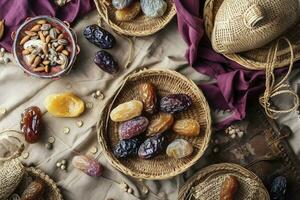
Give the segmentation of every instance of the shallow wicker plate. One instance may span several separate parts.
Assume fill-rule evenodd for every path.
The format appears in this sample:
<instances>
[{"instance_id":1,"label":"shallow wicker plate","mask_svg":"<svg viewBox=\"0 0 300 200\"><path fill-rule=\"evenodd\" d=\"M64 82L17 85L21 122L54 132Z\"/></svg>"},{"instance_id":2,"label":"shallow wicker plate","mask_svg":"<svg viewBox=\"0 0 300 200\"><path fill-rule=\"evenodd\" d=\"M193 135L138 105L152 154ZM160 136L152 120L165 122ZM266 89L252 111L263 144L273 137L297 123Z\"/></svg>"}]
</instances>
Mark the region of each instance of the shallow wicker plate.
<instances>
[{"instance_id":1,"label":"shallow wicker plate","mask_svg":"<svg viewBox=\"0 0 300 200\"><path fill-rule=\"evenodd\" d=\"M228 58L238 63L246 68L253 70L261 70L266 68L267 62L267 58L270 47L274 45L275 41L269 44L257 49L237 54L223 54ZM211 38L212 33L214 25L215 17L217 12L224 0L206 0L204 8L204 12L203 17L205 21L205 28L207 36ZM295 57L295 61L300 60L300 22L287 31L284 36L290 40L293 45ZM277 54L277 60L275 64L277 68L286 66L290 64L290 52L287 44L282 42L279 47L279 50Z\"/></svg>"},{"instance_id":2,"label":"shallow wicker plate","mask_svg":"<svg viewBox=\"0 0 300 200\"><path fill-rule=\"evenodd\" d=\"M144 71L138 72L128 77L123 84L108 103L102 112L98 126L98 139L101 146L103 147L104 153L111 164L120 171L126 174L137 178L148 179L166 179L182 173L195 163L203 154L207 147L211 136L211 120L209 108L205 98L200 90L193 82L176 72L168 70L146 70ZM164 152L152 159L144 160L137 157L118 160L113 154L113 149L119 141L118 129L119 123L112 122L109 118L110 110L121 103L134 99L138 99L138 88L140 84L147 81L151 81L156 87L159 96L162 96L173 93L183 93L187 94L192 98L193 102L192 106L186 111L179 114L175 115L175 119L188 118L196 119L200 123L201 129L200 135L196 137L184 138L194 145L194 151L191 156L181 159L168 158ZM172 139L181 137L173 133L166 133L166 137Z\"/></svg>"},{"instance_id":3,"label":"shallow wicker plate","mask_svg":"<svg viewBox=\"0 0 300 200\"><path fill-rule=\"evenodd\" d=\"M179 200L193 199L210 200L214 200L219 199L221 186L223 182L228 175L232 175L237 177L240 185L237 193L234 199L237 200L269 200L270 198L268 193L265 187L262 182L255 174L244 168L235 164L223 163L209 166L199 171L182 186L179 192Z\"/></svg>"},{"instance_id":4,"label":"shallow wicker plate","mask_svg":"<svg viewBox=\"0 0 300 200\"><path fill-rule=\"evenodd\" d=\"M120 22L115 19L115 13L116 9L111 5L111 0L95 0L96 7L102 19L108 24L116 31L122 34L132 36L145 36L153 34L160 30L167 25L176 14L175 3L171 0L164 0L167 2L168 6L166 11L162 17L154 18L147 17L141 14L135 19L131 21L127 22Z\"/></svg>"}]
</instances>

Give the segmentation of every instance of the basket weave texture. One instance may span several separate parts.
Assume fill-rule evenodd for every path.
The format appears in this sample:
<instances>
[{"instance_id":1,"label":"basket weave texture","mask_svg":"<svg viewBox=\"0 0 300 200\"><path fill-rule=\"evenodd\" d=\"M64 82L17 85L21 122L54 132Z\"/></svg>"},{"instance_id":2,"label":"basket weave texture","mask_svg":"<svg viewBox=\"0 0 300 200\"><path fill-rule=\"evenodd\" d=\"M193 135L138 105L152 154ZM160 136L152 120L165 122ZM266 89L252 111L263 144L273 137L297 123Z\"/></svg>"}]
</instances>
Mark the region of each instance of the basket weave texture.
<instances>
[{"instance_id":1,"label":"basket weave texture","mask_svg":"<svg viewBox=\"0 0 300 200\"><path fill-rule=\"evenodd\" d=\"M176 14L175 4L174 4L173 0L165 0L168 6L163 16L155 18L147 17L142 14L138 15L136 19L126 22L121 22L116 20L115 15L116 10L111 3L111 1L101 0L94 0L99 14L102 19L112 28L119 33L130 36L146 36L151 35L155 33L160 30L167 25Z\"/></svg>"},{"instance_id":2,"label":"basket weave texture","mask_svg":"<svg viewBox=\"0 0 300 200\"><path fill-rule=\"evenodd\" d=\"M98 140L104 151L104 153L109 162L117 169L127 175L143 179L166 179L177 175L185 171L191 166L202 156L208 145L211 134L211 120L209 108L205 98L200 90L193 82L176 72L168 70L146 70L135 73L127 78L111 100L107 104L102 112L98 126ZM109 114L111 109L124 102L135 99L138 99L138 89L139 85L149 81L153 83L159 96L164 96L173 93L184 93L189 95L192 99L193 103L191 107L186 111L175 115L175 119L192 118L196 120L200 123L201 129L200 135L196 137L185 137L179 136L173 133L166 133L166 136L171 140L178 138L183 138L189 141L194 147L194 151L192 155L185 158L179 159L170 158L164 153L162 153L152 159L146 160L136 157L125 159L117 159L113 153L113 149L119 141L118 129L119 123L112 122L109 118Z\"/></svg>"},{"instance_id":3,"label":"basket weave texture","mask_svg":"<svg viewBox=\"0 0 300 200\"><path fill-rule=\"evenodd\" d=\"M240 53L234 53L222 54L232 60L238 63L248 69L255 70L261 70L265 69L268 64L267 59L270 47L275 45L276 39L271 42L259 48ZM204 8L204 15L203 17L205 21L205 28L207 36L212 40L213 31L215 24L215 19L217 15L219 9L224 1L225 0L206 0ZM282 36L286 37L293 45L293 48L295 56L294 62L300 59L300 23L297 23L287 30ZM275 63L275 67L277 68L286 66L290 64L290 50L288 45L284 41L280 43L279 48L277 54L277 58ZM251 42L256 38L251 37L247 37L248 41ZM285 18L285 22L282 24L286 25L291 23L286 23L286 20L290 20L289 18ZM270 1L264 1L258 2L268 2ZM298 3L295 7L296 8L298 7ZM281 7L287 7L285 5ZM280 0L284 3L285 1ZM234 2L239 2L238 0ZM293 0L289 2L294 2Z\"/></svg>"},{"instance_id":4,"label":"basket weave texture","mask_svg":"<svg viewBox=\"0 0 300 200\"><path fill-rule=\"evenodd\" d=\"M179 200L191 199L206 200L214 200L220 198L220 192L222 184L228 175L233 175L238 179L239 183L239 188L235 196L234 200L243 200L247 199L256 200L269 200L270 198L268 193L265 187L259 178L255 174L240 166L235 164L223 163L221 164L212 165L203 169L198 172L183 185L179 192Z\"/></svg>"}]
</instances>

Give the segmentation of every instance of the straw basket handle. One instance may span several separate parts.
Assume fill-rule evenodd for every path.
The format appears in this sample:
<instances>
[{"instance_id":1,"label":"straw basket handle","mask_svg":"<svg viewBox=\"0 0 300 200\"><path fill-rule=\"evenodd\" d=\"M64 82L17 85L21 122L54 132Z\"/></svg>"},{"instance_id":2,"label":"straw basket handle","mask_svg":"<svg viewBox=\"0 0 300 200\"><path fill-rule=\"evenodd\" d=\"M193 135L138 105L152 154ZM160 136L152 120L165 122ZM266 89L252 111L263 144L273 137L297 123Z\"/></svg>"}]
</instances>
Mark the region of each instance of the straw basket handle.
<instances>
[{"instance_id":1,"label":"straw basket handle","mask_svg":"<svg viewBox=\"0 0 300 200\"><path fill-rule=\"evenodd\" d=\"M255 28L258 24L260 22L264 19L264 17L263 8L257 4L253 4L245 11L244 16L244 23L247 27L251 29Z\"/></svg>"}]
</instances>

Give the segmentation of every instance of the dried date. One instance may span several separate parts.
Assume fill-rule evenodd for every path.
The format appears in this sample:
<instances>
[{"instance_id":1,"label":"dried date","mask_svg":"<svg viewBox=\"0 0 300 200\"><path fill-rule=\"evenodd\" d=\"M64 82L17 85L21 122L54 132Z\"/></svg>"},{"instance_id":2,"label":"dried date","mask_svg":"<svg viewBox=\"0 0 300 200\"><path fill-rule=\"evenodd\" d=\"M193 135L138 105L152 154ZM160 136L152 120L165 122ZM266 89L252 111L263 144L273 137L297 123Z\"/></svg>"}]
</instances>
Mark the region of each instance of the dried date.
<instances>
[{"instance_id":1,"label":"dried date","mask_svg":"<svg viewBox=\"0 0 300 200\"><path fill-rule=\"evenodd\" d=\"M145 117L140 116L130 120L122 123L119 127L119 130L118 130L120 138L123 139L129 139L136 136L140 134L146 130L149 123L149 120Z\"/></svg>"},{"instance_id":2,"label":"dried date","mask_svg":"<svg viewBox=\"0 0 300 200\"><path fill-rule=\"evenodd\" d=\"M21 118L20 127L22 132L24 133L25 139L28 143L36 143L38 140L40 136L40 133L42 124L42 113L40 109L36 106L33 106L28 108L22 113Z\"/></svg>"},{"instance_id":3,"label":"dried date","mask_svg":"<svg viewBox=\"0 0 300 200\"><path fill-rule=\"evenodd\" d=\"M233 200L236 193L239 187L239 183L236 177L231 175L227 177L222 184L221 189L220 196L220 200Z\"/></svg>"},{"instance_id":4,"label":"dried date","mask_svg":"<svg viewBox=\"0 0 300 200\"><path fill-rule=\"evenodd\" d=\"M114 149L114 155L118 158L125 158L131 156L137 155L139 147L141 143L141 140L138 138L131 138L133 139L122 140L118 143Z\"/></svg>"},{"instance_id":5,"label":"dried date","mask_svg":"<svg viewBox=\"0 0 300 200\"><path fill-rule=\"evenodd\" d=\"M148 127L147 132L147 136L155 135L156 134L160 134L164 132L169 129L172 125L174 121L174 118L172 114L164 113L160 113L158 118L155 119L151 121L149 126Z\"/></svg>"},{"instance_id":6,"label":"dried date","mask_svg":"<svg viewBox=\"0 0 300 200\"><path fill-rule=\"evenodd\" d=\"M173 131L178 134L184 136L195 136L199 135L200 131L200 126L198 122L196 120L192 119L185 119L181 120L177 120L174 124L173 127Z\"/></svg>"},{"instance_id":7,"label":"dried date","mask_svg":"<svg viewBox=\"0 0 300 200\"><path fill-rule=\"evenodd\" d=\"M152 137L151 137L145 140L140 146L138 152L139 157L145 159L149 159L155 156L164 149L165 141L165 137L161 135L157 135Z\"/></svg>"},{"instance_id":8,"label":"dried date","mask_svg":"<svg viewBox=\"0 0 300 200\"><path fill-rule=\"evenodd\" d=\"M31 182L28 186L24 191L21 196L21 200L34 200L41 199L42 196L45 190L45 185L42 181L38 180Z\"/></svg>"},{"instance_id":9,"label":"dried date","mask_svg":"<svg viewBox=\"0 0 300 200\"><path fill-rule=\"evenodd\" d=\"M287 182L286 178L282 176L277 176L272 182L270 194L271 200L285 200L285 196L287 187Z\"/></svg>"},{"instance_id":10,"label":"dried date","mask_svg":"<svg viewBox=\"0 0 300 200\"><path fill-rule=\"evenodd\" d=\"M96 53L94 58L94 62L99 68L108 73L113 74L117 73L119 69L118 63L116 62L112 56L112 55L107 52L103 50L101 50Z\"/></svg>"},{"instance_id":11,"label":"dried date","mask_svg":"<svg viewBox=\"0 0 300 200\"><path fill-rule=\"evenodd\" d=\"M111 111L110 116L111 120L117 122L121 122L129 120L140 115L141 115L143 108L143 103L140 101L136 100L132 100L121 104L119 105Z\"/></svg>"},{"instance_id":12,"label":"dried date","mask_svg":"<svg viewBox=\"0 0 300 200\"><path fill-rule=\"evenodd\" d=\"M144 111L148 113L149 114L153 114L156 112L157 108L156 106L157 102L157 97L155 88L153 84L149 82L150 83L145 83L141 85L140 85L139 89L139 93L142 101L144 105Z\"/></svg>"},{"instance_id":13,"label":"dried date","mask_svg":"<svg viewBox=\"0 0 300 200\"><path fill-rule=\"evenodd\" d=\"M188 95L184 94L172 94L162 98L160 101L160 110L164 112L173 114L176 113L181 112L186 110L191 106L192 102L191 98Z\"/></svg>"},{"instance_id":14,"label":"dried date","mask_svg":"<svg viewBox=\"0 0 300 200\"><path fill-rule=\"evenodd\" d=\"M94 24L86 27L83 33L84 37L90 42L99 47L103 49L108 49L112 48L115 44L116 42L114 36L107 31L95 24Z\"/></svg>"}]
</instances>

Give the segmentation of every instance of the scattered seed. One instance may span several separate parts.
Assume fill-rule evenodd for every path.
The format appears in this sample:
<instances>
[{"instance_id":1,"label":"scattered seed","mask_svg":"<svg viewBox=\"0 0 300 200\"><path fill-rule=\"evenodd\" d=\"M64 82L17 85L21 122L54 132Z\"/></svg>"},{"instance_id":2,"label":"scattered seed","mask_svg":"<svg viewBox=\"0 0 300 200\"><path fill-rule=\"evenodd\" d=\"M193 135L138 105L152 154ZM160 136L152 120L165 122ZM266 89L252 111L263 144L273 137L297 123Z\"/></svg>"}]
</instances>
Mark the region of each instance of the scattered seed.
<instances>
[{"instance_id":1,"label":"scattered seed","mask_svg":"<svg viewBox=\"0 0 300 200\"><path fill-rule=\"evenodd\" d=\"M41 25L46 23L48 21L44 20L39 20L38 19L37 24L40 24Z\"/></svg>"},{"instance_id":2,"label":"scattered seed","mask_svg":"<svg viewBox=\"0 0 300 200\"><path fill-rule=\"evenodd\" d=\"M219 148L218 147L214 147L213 150L214 153L218 153L219 152Z\"/></svg>"},{"instance_id":3,"label":"scattered seed","mask_svg":"<svg viewBox=\"0 0 300 200\"><path fill-rule=\"evenodd\" d=\"M65 165L61 165L61 167L59 167L63 170L66 170L66 166Z\"/></svg>"},{"instance_id":4,"label":"scattered seed","mask_svg":"<svg viewBox=\"0 0 300 200\"><path fill-rule=\"evenodd\" d=\"M147 194L149 191L148 187L147 186L143 186L142 188L142 192L143 194Z\"/></svg>"},{"instance_id":5,"label":"scattered seed","mask_svg":"<svg viewBox=\"0 0 300 200\"><path fill-rule=\"evenodd\" d=\"M126 191L131 194L133 193L133 189L131 188L130 188Z\"/></svg>"},{"instance_id":6,"label":"scattered seed","mask_svg":"<svg viewBox=\"0 0 300 200\"><path fill-rule=\"evenodd\" d=\"M63 163L57 162L56 165L57 168L60 168L62 164Z\"/></svg>"},{"instance_id":7,"label":"scattered seed","mask_svg":"<svg viewBox=\"0 0 300 200\"><path fill-rule=\"evenodd\" d=\"M68 127L65 127L63 130L64 135L65 134L69 134L70 130Z\"/></svg>"},{"instance_id":8,"label":"scattered seed","mask_svg":"<svg viewBox=\"0 0 300 200\"><path fill-rule=\"evenodd\" d=\"M47 143L46 142L45 147L50 150L53 148L53 144L51 143Z\"/></svg>"},{"instance_id":9,"label":"scattered seed","mask_svg":"<svg viewBox=\"0 0 300 200\"><path fill-rule=\"evenodd\" d=\"M55 142L55 138L51 136L48 138L48 142L50 143L54 143Z\"/></svg>"},{"instance_id":10,"label":"scattered seed","mask_svg":"<svg viewBox=\"0 0 300 200\"><path fill-rule=\"evenodd\" d=\"M63 165L66 165L67 163L67 161L65 159L61 161L62 166Z\"/></svg>"},{"instance_id":11,"label":"scattered seed","mask_svg":"<svg viewBox=\"0 0 300 200\"><path fill-rule=\"evenodd\" d=\"M25 160L26 159L29 157L29 153L27 152L26 152L22 154L22 156Z\"/></svg>"},{"instance_id":12,"label":"scattered seed","mask_svg":"<svg viewBox=\"0 0 300 200\"><path fill-rule=\"evenodd\" d=\"M93 103L91 102L86 102L86 107L90 109L93 108Z\"/></svg>"},{"instance_id":13,"label":"scattered seed","mask_svg":"<svg viewBox=\"0 0 300 200\"><path fill-rule=\"evenodd\" d=\"M2 115L6 114L7 110L4 108L0 108L0 115Z\"/></svg>"},{"instance_id":14,"label":"scattered seed","mask_svg":"<svg viewBox=\"0 0 300 200\"><path fill-rule=\"evenodd\" d=\"M78 127L82 127L83 126L83 122L84 121L81 120L77 121L77 125Z\"/></svg>"},{"instance_id":15,"label":"scattered seed","mask_svg":"<svg viewBox=\"0 0 300 200\"><path fill-rule=\"evenodd\" d=\"M31 30L30 31L34 32L38 32L40 30L41 26L42 25L38 24L34 26L33 26Z\"/></svg>"},{"instance_id":16,"label":"scattered seed","mask_svg":"<svg viewBox=\"0 0 300 200\"><path fill-rule=\"evenodd\" d=\"M25 35L26 34L30 36L36 36L38 34L35 32L29 31L25 31Z\"/></svg>"},{"instance_id":17,"label":"scattered seed","mask_svg":"<svg viewBox=\"0 0 300 200\"><path fill-rule=\"evenodd\" d=\"M30 36L26 35L27 36L23 37L19 44L22 45L30 39Z\"/></svg>"},{"instance_id":18,"label":"scattered seed","mask_svg":"<svg viewBox=\"0 0 300 200\"><path fill-rule=\"evenodd\" d=\"M98 148L96 147L92 147L90 150L90 151L92 154L96 154L98 152Z\"/></svg>"}]
</instances>

